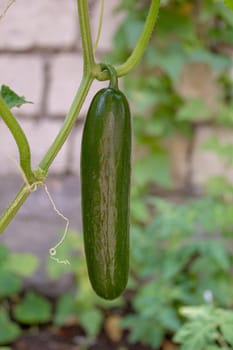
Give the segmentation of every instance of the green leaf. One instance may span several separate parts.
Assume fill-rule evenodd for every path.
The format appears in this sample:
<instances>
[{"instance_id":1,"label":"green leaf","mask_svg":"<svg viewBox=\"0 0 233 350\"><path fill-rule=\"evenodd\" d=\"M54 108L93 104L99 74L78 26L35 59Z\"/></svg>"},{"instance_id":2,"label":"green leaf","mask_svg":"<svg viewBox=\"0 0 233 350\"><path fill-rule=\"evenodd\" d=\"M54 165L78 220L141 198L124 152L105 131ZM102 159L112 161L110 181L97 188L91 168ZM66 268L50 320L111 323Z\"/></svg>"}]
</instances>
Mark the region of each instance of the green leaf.
<instances>
[{"instance_id":1,"label":"green leaf","mask_svg":"<svg viewBox=\"0 0 233 350\"><path fill-rule=\"evenodd\" d=\"M233 0L224 0L225 5L232 10L233 10Z\"/></svg>"},{"instance_id":2,"label":"green leaf","mask_svg":"<svg viewBox=\"0 0 233 350\"><path fill-rule=\"evenodd\" d=\"M150 319L146 320L139 314L134 316L132 315L126 316L121 322L122 328L130 330L129 341L131 343L135 343L139 341L144 344L150 344L154 349L158 349L160 346L163 340L164 336L164 332L160 325L156 322L156 325L154 321Z\"/></svg>"},{"instance_id":3,"label":"green leaf","mask_svg":"<svg viewBox=\"0 0 233 350\"><path fill-rule=\"evenodd\" d=\"M137 161L134 166L134 175L135 181L140 187L150 182L154 182L166 187L170 187L172 182L171 178L169 161L168 156L165 152L161 153L153 154L147 156L144 158Z\"/></svg>"},{"instance_id":4,"label":"green leaf","mask_svg":"<svg viewBox=\"0 0 233 350\"><path fill-rule=\"evenodd\" d=\"M230 182L229 180L222 176L215 176L208 179L206 186L207 190L210 195L217 196L223 196L226 198L231 198L232 200L233 194L233 186Z\"/></svg>"},{"instance_id":5,"label":"green leaf","mask_svg":"<svg viewBox=\"0 0 233 350\"><path fill-rule=\"evenodd\" d=\"M1 268L0 271L0 297L8 297L12 295L16 294L20 291L21 287L21 281L19 277L11 271L7 269L3 268Z\"/></svg>"},{"instance_id":6,"label":"green leaf","mask_svg":"<svg viewBox=\"0 0 233 350\"><path fill-rule=\"evenodd\" d=\"M223 106L221 106L220 110L217 117L217 121L218 123L227 127L231 127L232 129L233 123L233 112L232 114L233 108L233 102L229 102L231 103L226 104Z\"/></svg>"},{"instance_id":7,"label":"green leaf","mask_svg":"<svg viewBox=\"0 0 233 350\"><path fill-rule=\"evenodd\" d=\"M196 319L185 324L176 334L174 338L174 341L182 344L180 350L202 350L206 348L206 346L215 340L216 332L214 324L210 322L204 321L200 319L196 320Z\"/></svg>"},{"instance_id":8,"label":"green leaf","mask_svg":"<svg viewBox=\"0 0 233 350\"><path fill-rule=\"evenodd\" d=\"M233 345L233 336L232 332L233 326L233 312L226 310L214 308L213 306L202 306L200 307L187 307L181 308L181 314L189 318L190 320L180 328L174 338L175 341L182 344L181 350L190 350L194 349L198 350L207 349L215 349L215 341L220 338L225 342Z\"/></svg>"},{"instance_id":9,"label":"green leaf","mask_svg":"<svg viewBox=\"0 0 233 350\"><path fill-rule=\"evenodd\" d=\"M230 268L231 264L231 263L228 251L226 247L221 241L217 240L216 241L210 242L208 244L208 252L211 257L216 265L218 265L219 268L226 271Z\"/></svg>"},{"instance_id":10,"label":"green leaf","mask_svg":"<svg viewBox=\"0 0 233 350\"><path fill-rule=\"evenodd\" d=\"M89 309L83 310L77 313L79 321L81 325L84 329L88 336L92 337L96 337L99 333L100 332L103 321L103 315L100 310L93 308L94 309Z\"/></svg>"},{"instance_id":11,"label":"green leaf","mask_svg":"<svg viewBox=\"0 0 233 350\"><path fill-rule=\"evenodd\" d=\"M219 324L220 330L223 336L225 341L233 346L233 331L232 333L233 325L233 311L225 310L221 309L217 309L215 314Z\"/></svg>"},{"instance_id":12,"label":"green leaf","mask_svg":"<svg viewBox=\"0 0 233 350\"><path fill-rule=\"evenodd\" d=\"M199 318L208 317L209 314L211 310L211 308L206 306L198 306L200 307L195 306L193 307L181 307L179 310L180 314L185 317L191 319L195 319Z\"/></svg>"},{"instance_id":13,"label":"green leaf","mask_svg":"<svg viewBox=\"0 0 233 350\"><path fill-rule=\"evenodd\" d=\"M186 102L178 111L177 115L177 119L183 121L195 121L209 119L211 115L211 111L206 105L204 101L196 98L197 99L191 99Z\"/></svg>"},{"instance_id":14,"label":"green leaf","mask_svg":"<svg viewBox=\"0 0 233 350\"><path fill-rule=\"evenodd\" d=\"M209 64L216 73L220 73L224 71L225 69L230 68L231 68L232 64L232 60L229 56L217 54L202 48L190 52L190 60L195 62L205 62Z\"/></svg>"},{"instance_id":15,"label":"green leaf","mask_svg":"<svg viewBox=\"0 0 233 350\"><path fill-rule=\"evenodd\" d=\"M44 298L43 297L32 292L28 292L22 302L22 303L16 306L13 312L16 319L18 321L24 324L39 324L48 322L51 318L51 304Z\"/></svg>"},{"instance_id":16,"label":"green leaf","mask_svg":"<svg viewBox=\"0 0 233 350\"><path fill-rule=\"evenodd\" d=\"M0 95L4 100L7 105L10 109L14 107L19 107L24 104L32 104L32 102L26 100L24 96L19 96L12 90L7 86L5 85L3 85L1 86Z\"/></svg>"},{"instance_id":17,"label":"green leaf","mask_svg":"<svg viewBox=\"0 0 233 350\"><path fill-rule=\"evenodd\" d=\"M168 45L174 42L174 36L176 37L176 41L180 42L194 42L196 41L194 28L193 23L190 16L188 16L179 11L178 7L172 9L172 10L168 7L161 7L159 17L159 25L156 32L157 34L157 39L163 46Z\"/></svg>"},{"instance_id":18,"label":"green leaf","mask_svg":"<svg viewBox=\"0 0 233 350\"><path fill-rule=\"evenodd\" d=\"M9 318L8 314L4 309L0 309L0 343L1 345L12 342L18 338L21 332L19 326L11 321Z\"/></svg>"},{"instance_id":19,"label":"green leaf","mask_svg":"<svg viewBox=\"0 0 233 350\"><path fill-rule=\"evenodd\" d=\"M141 200L136 198L132 198L131 205L131 217L138 222L147 222L149 218L149 213L148 208L147 208L145 203Z\"/></svg>"},{"instance_id":20,"label":"green leaf","mask_svg":"<svg viewBox=\"0 0 233 350\"><path fill-rule=\"evenodd\" d=\"M1 244L0 245L0 267L2 267L7 261L9 257L9 251L7 247L5 245Z\"/></svg>"},{"instance_id":21,"label":"green leaf","mask_svg":"<svg viewBox=\"0 0 233 350\"><path fill-rule=\"evenodd\" d=\"M160 50L155 46L149 46L146 51L145 53L145 57L148 63L148 65L153 66L158 66L162 68L168 75L172 80L174 83L179 78L182 68L187 58L184 51L182 47L178 45L171 45L170 47L165 50ZM153 97L156 98L156 96Z\"/></svg>"},{"instance_id":22,"label":"green leaf","mask_svg":"<svg viewBox=\"0 0 233 350\"><path fill-rule=\"evenodd\" d=\"M233 165L233 147L232 143L228 142L225 142L221 140L216 136L212 136L204 143L203 148L206 150L211 150L215 152L218 156L224 159L231 165Z\"/></svg>"},{"instance_id":23,"label":"green leaf","mask_svg":"<svg viewBox=\"0 0 233 350\"><path fill-rule=\"evenodd\" d=\"M54 317L54 323L59 326L66 324L70 317L75 315L75 300L74 295L70 294L67 293L60 297L57 304L56 311Z\"/></svg>"},{"instance_id":24,"label":"green leaf","mask_svg":"<svg viewBox=\"0 0 233 350\"><path fill-rule=\"evenodd\" d=\"M123 48L127 50L132 49L135 45L138 39L138 38L142 31L144 24L144 23L133 14L132 17L130 14L127 18L121 25L117 33L114 38L114 44L118 47Z\"/></svg>"},{"instance_id":25,"label":"green leaf","mask_svg":"<svg viewBox=\"0 0 233 350\"><path fill-rule=\"evenodd\" d=\"M232 333L233 327L233 320L232 318L232 322L228 324L227 322L221 325L220 328L225 340L230 344L233 346L233 331Z\"/></svg>"},{"instance_id":26,"label":"green leaf","mask_svg":"<svg viewBox=\"0 0 233 350\"><path fill-rule=\"evenodd\" d=\"M39 262L37 257L33 255L24 253L12 253L10 255L6 265L8 269L12 271L21 276L26 277L31 276L36 270L38 266Z\"/></svg>"}]
</instances>

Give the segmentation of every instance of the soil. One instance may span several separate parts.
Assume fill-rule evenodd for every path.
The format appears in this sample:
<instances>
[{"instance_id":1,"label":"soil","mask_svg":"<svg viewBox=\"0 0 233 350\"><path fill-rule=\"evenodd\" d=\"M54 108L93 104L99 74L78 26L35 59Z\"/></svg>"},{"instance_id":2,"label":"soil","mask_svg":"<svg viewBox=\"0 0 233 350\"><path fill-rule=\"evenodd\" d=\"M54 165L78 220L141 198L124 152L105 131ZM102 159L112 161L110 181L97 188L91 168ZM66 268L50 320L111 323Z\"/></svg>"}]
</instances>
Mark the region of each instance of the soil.
<instances>
[{"instance_id":1,"label":"soil","mask_svg":"<svg viewBox=\"0 0 233 350\"><path fill-rule=\"evenodd\" d=\"M43 330L36 329L24 335L13 344L12 350L88 350L149 350L153 350L151 347L140 344L129 344L127 340L127 335L125 334L119 342L112 342L103 331L98 338L95 343L93 343L85 337L80 329L76 328L61 328L49 327L46 329L41 329ZM176 350L176 347L170 342L165 340L162 348L156 350Z\"/></svg>"},{"instance_id":2,"label":"soil","mask_svg":"<svg viewBox=\"0 0 233 350\"><path fill-rule=\"evenodd\" d=\"M139 344L128 344L127 337L126 335L122 337L121 341L117 342L112 341L102 332L94 344L91 339L88 339L77 330L76 334L74 329L64 329L57 330L52 328L46 330L36 331L33 333L23 336L13 344L12 350L88 350L132 350L150 350L153 348Z\"/></svg>"}]
</instances>

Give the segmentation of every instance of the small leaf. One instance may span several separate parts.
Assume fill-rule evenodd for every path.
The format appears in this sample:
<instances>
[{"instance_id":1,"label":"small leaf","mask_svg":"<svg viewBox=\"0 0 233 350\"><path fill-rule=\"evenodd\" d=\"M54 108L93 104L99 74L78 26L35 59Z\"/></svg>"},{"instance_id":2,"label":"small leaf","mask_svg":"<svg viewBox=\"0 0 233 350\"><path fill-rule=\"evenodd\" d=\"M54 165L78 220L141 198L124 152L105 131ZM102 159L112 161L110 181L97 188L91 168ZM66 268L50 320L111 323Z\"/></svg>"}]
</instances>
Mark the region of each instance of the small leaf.
<instances>
[{"instance_id":1,"label":"small leaf","mask_svg":"<svg viewBox=\"0 0 233 350\"><path fill-rule=\"evenodd\" d=\"M25 324L37 324L44 323L48 322L51 318L51 304L44 298L32 292L28 292L25 297L22 303L16 306L14 310L14 316L16 319L18 321Z\"/></svg>"},{"instance_id":2,"label":"small leaf","mask_svg":"<svg viewBox=\"0 0 233 350\"><path fill-rule=\"evenodd\" d=\"M88 336L92 337L96 337L99 333L103 322L103 316L100 310L96 309L93 308L88 310L86 309L78 313L78 317L81 325L84 329Z\"/></svg>"},{"instance_id":3,"label":"small leaf","mask_svg":"<svg viewBox=\"0 0 233 350\"><path fill-rule=\"evenodd\" d=\"M0 342L1 346L3 344L9 343L15 340L19 337L20 333L20 329L18 325L14 323L10 320L8 315L6 311L3 309L1 309L0 312ZM0 348L1 349L3 349L4 348Z\"/></svg>"},{"instance_id":4,"label":"small leaf","mask_svg":"<svg viewBox=\"0 0 233 350\"><path fill-rule=\"evenodd\" d=\"M0 297L7 297L15 294L19 292L21 288L21 283L20 278L11 271L10 270L1 268L0 271Z\"/></svg>"},{"instance_id":5,"label":"small leaf","mask_svg":"<svg viewBox=\"0 0 233 350\"><path fill-rule=\"evenodd\" d=\"M179 313L183 316L190 319L194 319L208 317L208 315L210 312L211 308L207 306L201 307L203 306L198 307L194 306L195 307L182 307L179 309Z\"/></svg>"},{"instance_id":6,"label":"small leaf","mask_svg":"<svg viewBox=\"0 0 233 350\"><path fill-rule=\"evenodd\" d=\"M224 338L227 342L233 346L233 331L232 333L233 327L233 316L230 324L230 321L229 324L227 318L226 320L221 326L220 324L220 328Z\"/></svg>"},{"instance_id":7,"label":"small leaf","mask_svg":"<svg viewBox=\"0 0 233 350\"><path fill-rule=\"evenodd\" d=\"M221 329L224 337L226 341L232 345L233 347L233 336L232 332L233 326L232 324L225 324L221 326Z\"/></svg>"},{"instance_id":8,"label":"small leaf","mask_svg":"<svg viewBox=\"0 0 233 350\"><path fill-rule=\"evenodd\" d=\"M24 96L19 96L12 90L7 86L5 85L3 85L1 86L0 95L4 100L7 105L10 109L14 107L19 107L24 104L32 104L32 102L26 100Z\"/></svg>"},{"instance_id":9,"label":"small leaf","mask_svg":"<svg viewBox=\"0 0 233 350\"><path fill-rule=\"evenodd\" d=\"M182 344L181 350L202 350L206 348L206 346L213 342L215 339L216 333L215 326L212 322L208 322L205 320L199 319L197 319L187 323L182 327L180 329L176 334L174 338L174 341Z\"/></svg>"},{"instance_id":10,"label":"small leaf","mask_svg":"<svg viewBox=\"0 0 233 350\"><path fill-rule=\"evenodd\" d=\"M7 247L5 245L1 244L0 245L0 265L1 267L5 264L8 259L9 255L9 251Z\"/></svg>"},{"instance_id":11,"label":"small leaf","mask_svg":"<svg viewBox=\"0 0 233 350\"><path fill-rule=\"evenodd\" d=\"M149 213L147 208L145 204L142 200L132 200L131 209L131 215L136 221L140 222L144 222L144 223L148 222L149 217Z\"/></svg>"},{"instance_id":12,"label":"small leaf","mask_svg":"<svg viewBox=\"0 0 233 350\"><path fill-rule=\"evenodd\" d=\"M195 98L188 100L179 110L177 115L177 119L181 121L193 121L200 120L209 119L211 115L211 111L204 102L203 100Z\"/></svg>"},{"instance_id":13,"label":"small leaf","mask_svg":"<svg viewBox=\"0 0 233 350\"><path fill-rule=\"evenodd\" d=\"M171 187L172 182L170 169L169 158L166 152L163 152L155 154L146 156L144 158L137 161L134 166L134 176L136 184L140 186L144 185L150 182L154 182L160 185L168 188Z\"/></svg>"},{"instance_id":14,"label":"small leaf","mask_svg":"<svg viewBox=\"0 0 233 350\"><path fill-rule=\"evenodd\" d=\"M73 295L71 294L63 294L65 295L61 296L58 302L55 315L54 318L54 323L59 326L66 324L70 317L73 317L75 314L75 300Z\"/></svg>"},{"instance_id":15,"label":"small leaf","mask_svg":"<svg viewBox=\"0 0 233 350\"><path fill-rule=\"evenodd\" d=\"M7 262L7 268L12 271L21 276L26 277L30 276L34 273L38 266L38 258L35 256L30 254L22 253L12 253L9 257L8 261Z\"/></svg>"}]
</instances>

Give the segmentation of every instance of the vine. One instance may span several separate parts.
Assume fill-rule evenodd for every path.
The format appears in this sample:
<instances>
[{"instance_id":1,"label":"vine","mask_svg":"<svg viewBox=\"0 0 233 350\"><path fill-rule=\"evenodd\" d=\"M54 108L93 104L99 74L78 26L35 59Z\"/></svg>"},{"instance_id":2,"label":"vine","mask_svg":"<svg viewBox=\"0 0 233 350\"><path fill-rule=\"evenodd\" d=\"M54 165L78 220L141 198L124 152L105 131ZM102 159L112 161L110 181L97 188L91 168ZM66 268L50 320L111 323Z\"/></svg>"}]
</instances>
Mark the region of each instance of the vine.
<instances>
[{"instance_id":1,"label":"vine","mask_svg":"<svg viewBox=\"0 0 233 350\"><path fill-rule=\"evenodd\" d=\"M3 18L6 14L9 9L13 4L15 1L16 0L8 0L8 1L5 7L0 15L0 20L3 19Z\"/></svg>"}]
</instances>

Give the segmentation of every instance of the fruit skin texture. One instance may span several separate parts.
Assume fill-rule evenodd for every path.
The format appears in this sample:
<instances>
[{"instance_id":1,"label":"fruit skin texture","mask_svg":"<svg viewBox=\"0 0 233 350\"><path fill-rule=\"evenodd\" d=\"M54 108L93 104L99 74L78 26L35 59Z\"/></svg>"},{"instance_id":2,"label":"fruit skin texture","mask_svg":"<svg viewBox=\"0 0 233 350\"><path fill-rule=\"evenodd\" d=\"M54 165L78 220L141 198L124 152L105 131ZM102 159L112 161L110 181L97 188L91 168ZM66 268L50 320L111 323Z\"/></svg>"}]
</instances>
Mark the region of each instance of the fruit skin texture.
<instances>
[{"instance_id":1,"label":"fruit skin texture","mask_svg":"<svg viewBox=\"0 0 233 350\"><path fill-rule=\"evenodd\" d=\"M82 208L84 242L89 278L93 288L100 297L107 299L114 299L122 293L127 283L129 266L129 214L131 159L131 120L129 106L126 98L120 90L109 87L98 91L92 101L89 109L84 127L81 150L81 174Z\"/></svg>"}]
</instances>

